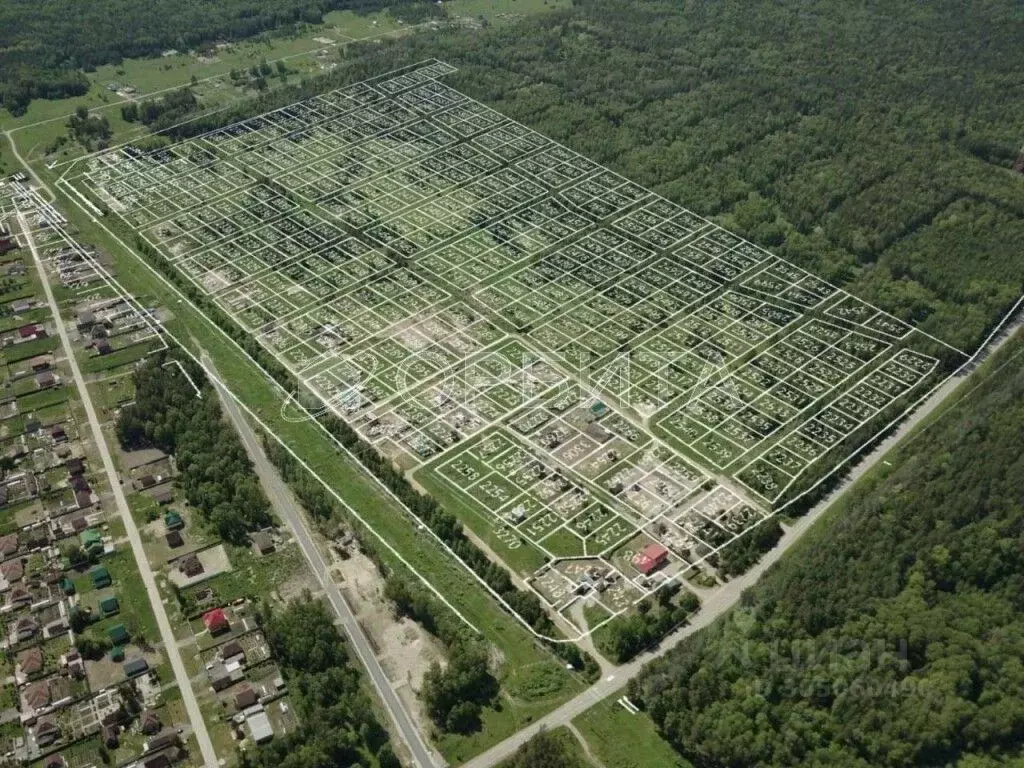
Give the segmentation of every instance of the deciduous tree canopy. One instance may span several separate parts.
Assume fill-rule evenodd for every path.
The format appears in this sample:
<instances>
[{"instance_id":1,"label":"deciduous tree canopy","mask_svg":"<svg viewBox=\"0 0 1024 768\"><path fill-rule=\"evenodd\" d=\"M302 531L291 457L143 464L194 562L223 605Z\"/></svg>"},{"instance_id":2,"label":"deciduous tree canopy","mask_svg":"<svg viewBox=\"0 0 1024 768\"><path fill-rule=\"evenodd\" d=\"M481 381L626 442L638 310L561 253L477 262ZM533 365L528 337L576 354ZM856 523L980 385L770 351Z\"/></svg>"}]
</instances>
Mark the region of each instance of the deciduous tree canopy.
<instances>
[{"instance_id":1,"label":"deciduous tree canopy","mask_svg":"<svg viewBox=\"0 0 1024 768\"><path fill-rule=\"evenodd\" d=\"M1018 337L968 400L903 446L890 471L859 486L746 597L744 609L654 663L635 690L669 740L697 766L789 766L793 765L892 766L930 765L987 766L1020 756L1024 728L1024 558L1024 460L1020 448L1024 430L1024 339Z\"/></svg>"},{"instance_id":2,"label":"deciduous tree canopy","mask_svg":"<svg viewBox=\"0 0 1024 768\"><path fill-rule=\"evenodd\" d=\"M295 23L321 23L324 13L335 8L373 11L396 3L377 0L163 0L154 3L145 0L40 0L36 2L0 2L0 103L12 112L21 114L33 98L51 98L84 94L89 84L80 71L127 58L153 56L169 49L187 50L215 40L239 40Z\"/></svg>"},{"instance_id":3,"label":"deciduous tree canopy","mask_svg":"<svg viewBox=\"0 0 1024 768\"><path fill-rule=\"evenodd\" d=\"M248 533L272 523L269 505L252 470L251 464L238 436L224 421L216 394L206 383L198 369L191 368L192 379L204 385L202 397L197 397L193 385L177 366L164 367L164 355L153 355L133 375L136 393L135 402L121 410L117 424L118 438L123 446L130 449L153 446L174 455L180 475L177 479L190 504L197 508L202 519L227 541L244 545Z\"/></svg>"}]
</instances>

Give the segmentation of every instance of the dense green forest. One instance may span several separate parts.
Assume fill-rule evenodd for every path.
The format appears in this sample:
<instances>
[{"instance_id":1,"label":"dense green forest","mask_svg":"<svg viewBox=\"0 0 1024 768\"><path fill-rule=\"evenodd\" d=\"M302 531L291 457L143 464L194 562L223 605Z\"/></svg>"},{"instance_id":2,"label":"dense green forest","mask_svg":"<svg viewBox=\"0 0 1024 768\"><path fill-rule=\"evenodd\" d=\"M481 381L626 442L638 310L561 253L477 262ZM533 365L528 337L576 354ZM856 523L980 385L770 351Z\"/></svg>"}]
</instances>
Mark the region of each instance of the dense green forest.
<instances>
[{"instance_id":1,"label":"dense green forest","mask_svg":"<svg viewBox=\"0 0 1024 768\"><path fill-rule=\"evenodd\" d=\"M23 112L32 99L82 95L90 86L82 71L126 58L153 56L169 49L186 50L218 40L239 40L298 23L320 23L325 12L341 8L371 12L395 3L384 0L165 0L156 3L143 0L41 0L35 2L15 1L0 3L0 103L15 115Z\"/></svg>"},{"instance_id":2,"label":"dense green forest","mask_svg":"<svg viewBox=\"0 0 1024 768\"><path fill-rule=\"evenodd\" d=\"M697 766L950 766L984 768L1020 758L1024 723L1024 549L1024 338L1020 334L998 355L965 399L903 445L885 469L854 488L809 536L744 597L742 609L653 664L633 691L671 742Z\"/></svg>"},{"instance_id":3,"label":"dense green forest","mask_svg":"<svg viewBox=\"0 0 1024 768\"><path fill-rule=\"evenodd\" d=\"M817 0L794 2L576 0L574 7L480 32L450 29L379 44L350 47L328 85L361 79L433 56L460 67L448 81L495 108L801 264L962 348L974 345L1024 288L1024 178L1011 169L1024 141L1024 7L1004 0L862 3ZM261 99L257 109L292 100L303 91L290 90ZM306 93L322 87L324 82L309 82Z\"/></svg>"},{"instance_id":4,"label":"dense green forest","mask_svg":"<svg viewBox=\"0 0 1024 768\"><path fill-rule=\"evenodd\" d=\"M264 611L260 617L261 624L290 691L300 722L299 727L259 748L242 752L241 765L245 768L332 768L336 766L378 766L382 768L400 768L401 764L394 755L387 734L375 717L372 704L361 683L357 663L351 659L347 645L334 625L334 618L321 602L313 601L307 594L305 599L291 603L287 608L277 612Z\"/></svg>"},{"instance_id":5,"label":"dense green forest","mask_svg":"<svg viewBox=\"0 0 1024 768\"><path fill-rule=\"evenodd\" d=\"M170 359L162 353L150 357L132 373L136 395L135 402L121 409L117 423L117 435L122 446L127 449L155 447L174 455L179 474L176 480L191 505L197 509L201 520L225 540L238 544L247 544L247 533L272 524L269 504L252 470L252 466L236 432L225 425L217 395L196 366L189 365L189 376L202 386L203 396L198 398L192 384L178 366L164 366Z\"/></svg>"}]
</instances>

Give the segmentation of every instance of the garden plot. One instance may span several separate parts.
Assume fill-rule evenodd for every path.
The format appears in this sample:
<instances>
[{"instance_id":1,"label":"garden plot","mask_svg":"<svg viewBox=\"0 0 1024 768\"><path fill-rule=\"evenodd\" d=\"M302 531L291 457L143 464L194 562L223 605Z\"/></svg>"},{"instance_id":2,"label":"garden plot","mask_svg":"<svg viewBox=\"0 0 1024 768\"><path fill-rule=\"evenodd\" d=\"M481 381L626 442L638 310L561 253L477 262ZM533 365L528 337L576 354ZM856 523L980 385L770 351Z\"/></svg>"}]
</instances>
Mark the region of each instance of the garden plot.
<instances>
[{"instance_id":1,"label":"garden plot","mask_svg":"<svg viewBox=\"0 0 1024 768\"><path fill-rule=\"evenodd\" d=\"M383 452L408 468L475 434L528 404L542 394L565 383L562 374L518 341L508 341L467 359L441 360L424 356L413 356L399 362L396 374L399 395L389 401L373 400L372 383L341 389L342 405L356 429ZM345 400L345 393L358 392L358 399L350 395Z\"/></svg>"},{"instance_id":2,"label":"garden plot","mask_svg":"<svg viewBox=\"0 0 1024 768\"><path fill-rule=\"evenodd\" d=\"M568 305L595 294L599 287L613 284L618 280L627 280L622 290L631 291L638 297L634 301L674 280L652 266L649 273L638 271L640 265L654 257L654 251L639 245L610 230L598 229L577 241L548 252L538 260L526 264L475 292L474 297L520 329L545 322ZM549 346L568 341L551 336ZM646 273L654 282L644 279ZM535 333L535 338L545 340Z\"/></svg>"},{"instance_id":3,"label":"garden plot","mask_svg":"<svg viewBox=\"0 0 1024 768\"><path fill-rule=\"evenodd\" d=\"M514 568L529 575L549 605L578 623L582 595L596 613L614 615L663 582L678 578L830 472L960 361L961 354L869 304L475 101L439 81L452 67L432 61L317 96L152 152L124 147L82 158L67 180L103 203L260 343L328 407L459 514ZM666 560L640 577L632 558L651 543L666 547Z\"/></svg>"}]
</instances>

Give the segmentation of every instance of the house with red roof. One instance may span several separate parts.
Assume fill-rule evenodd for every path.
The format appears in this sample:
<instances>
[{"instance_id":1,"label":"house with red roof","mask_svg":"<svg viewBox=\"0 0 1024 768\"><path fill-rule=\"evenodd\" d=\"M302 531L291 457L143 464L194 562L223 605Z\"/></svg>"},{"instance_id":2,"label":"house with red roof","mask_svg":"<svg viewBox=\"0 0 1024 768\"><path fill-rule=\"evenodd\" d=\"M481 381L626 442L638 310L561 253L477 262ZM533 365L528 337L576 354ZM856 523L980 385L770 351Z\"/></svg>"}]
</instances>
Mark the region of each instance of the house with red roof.
<instances>
[{"instance_id":1,"label":"house with red roof","mask_svg":"<svg viewBox=\"0 0 1024 768\"><path fill-rule=\"evenodd\" d=\"M208 632L212 635L216 635L224 632L230 630L230 623L224 608L217 608L209 611L202 616L203 622Z\"/></svg>"},{"instance_id":2,"label":"house with red roof","mask_svg":"<svg viewBox=\"0 0 1024 768\"><path fill-rule=\"evenodd\" d=\"M632 562L634 566L645 576L649 575L664 565L668 560L669 551L662 545L655 543L650 543L634 556Z\"/></svg>"}]
</instances>

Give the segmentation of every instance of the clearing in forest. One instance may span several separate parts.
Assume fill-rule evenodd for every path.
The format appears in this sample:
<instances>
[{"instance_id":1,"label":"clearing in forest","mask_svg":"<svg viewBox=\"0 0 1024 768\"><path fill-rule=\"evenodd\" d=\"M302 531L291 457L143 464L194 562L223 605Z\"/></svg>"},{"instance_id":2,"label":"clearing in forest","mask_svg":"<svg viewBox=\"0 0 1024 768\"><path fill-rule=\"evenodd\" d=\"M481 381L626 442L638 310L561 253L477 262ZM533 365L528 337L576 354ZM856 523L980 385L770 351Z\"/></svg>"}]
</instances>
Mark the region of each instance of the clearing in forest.
<instances>
[{"instance_id":1,"label":"clearing in forest","mask_svg":"<svg viewBox=\"0 0 1024 768\"><path fill-rule=\"evenodd\" d=\"M662 586L692 577L717 551L813 486L965 359L965 354L460 93L440 81L454 68L430 61L297 103L156 151L120 147L78 162L67 180L84 198L113 212L272 353L307 389L438 498L532 586L552 609L585 633Z\"/></svg>"}]
</instances>

